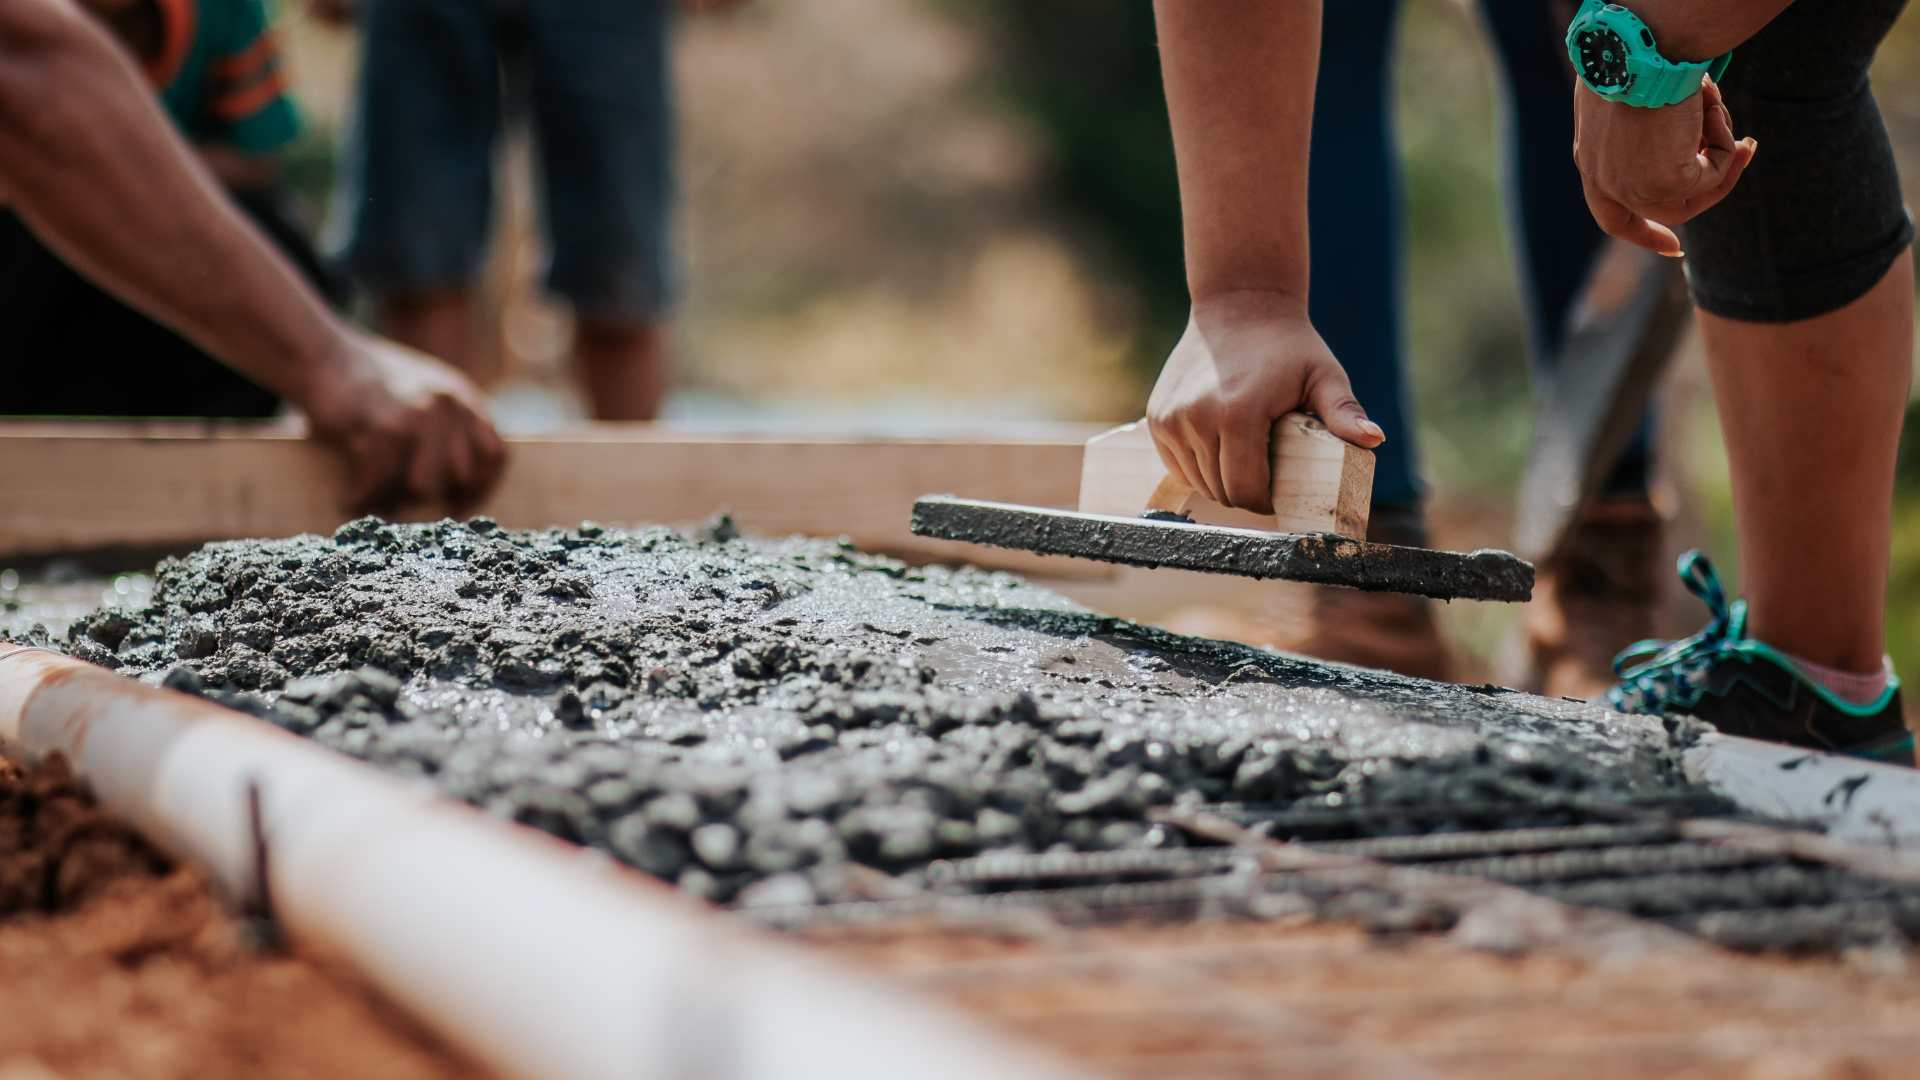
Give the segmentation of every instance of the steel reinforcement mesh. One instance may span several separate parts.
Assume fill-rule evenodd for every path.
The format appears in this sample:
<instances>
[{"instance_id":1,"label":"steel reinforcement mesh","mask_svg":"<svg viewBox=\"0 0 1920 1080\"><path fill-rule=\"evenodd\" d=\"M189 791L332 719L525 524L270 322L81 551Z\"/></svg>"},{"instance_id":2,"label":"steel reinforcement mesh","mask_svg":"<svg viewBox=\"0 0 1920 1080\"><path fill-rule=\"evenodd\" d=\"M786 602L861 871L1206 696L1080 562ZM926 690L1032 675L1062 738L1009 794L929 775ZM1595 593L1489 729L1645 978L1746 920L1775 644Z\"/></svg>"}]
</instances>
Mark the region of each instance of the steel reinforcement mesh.
<instances>
[{"instance_id":1,"label":"steel reinforcement mesh","mask_svg":"<svg viewBox=\"0 0 1920 1080\"><path fill-rule=\"evenodd\" d=\"M774 925L796 927L883 922L922 915L965 925L1036 912L1069 924L1215 917L1268 918L1302 912L1356 920L1373 931L1445 931L1461 916L1460 905L1429 886L1405 887L1421 877L1384 877L1367 867L1400 868L1511 887L1557 903L1612 912L1744 951L1836 951L1866 944L1907 948L1920 937L1920 885L1774 847L1701 837L1695 818L1725 809L1699 802L1585 804L1547 800L1528 804L1525 822L1514 826L1515 804L1407 806L1297 811L1225 803L1167 817L1186 845L1149 850L988 855L932 864L906 887L865 901L754 913ZM1275 845L1325 860L1277 867L1269 855ZM1785 830L1763 829L1769 835L1792 838Z\"/></svg>"}]
</instances>

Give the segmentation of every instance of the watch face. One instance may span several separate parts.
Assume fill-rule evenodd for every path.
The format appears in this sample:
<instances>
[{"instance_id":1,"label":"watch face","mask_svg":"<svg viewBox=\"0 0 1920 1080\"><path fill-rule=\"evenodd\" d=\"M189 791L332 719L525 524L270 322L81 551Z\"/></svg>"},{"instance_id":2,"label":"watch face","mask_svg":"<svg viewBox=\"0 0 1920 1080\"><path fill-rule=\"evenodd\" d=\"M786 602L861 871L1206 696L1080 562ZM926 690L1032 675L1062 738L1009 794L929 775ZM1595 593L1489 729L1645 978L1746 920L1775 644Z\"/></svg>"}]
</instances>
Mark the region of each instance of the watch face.
<instances>
[{"instance_id":1,"label":"watch face","mask_svg":"<svg viewBox=\"0 0 1920 1080\"><path fill-rule=\"evenodd\" d=\"M1607 88L1623 88L1629 81L1627 70L1627 49L1621 37L1609 28L1591 27L1578 32L1575 39L1584 78L1591 86Z\"/></svg>"}]
</instances>

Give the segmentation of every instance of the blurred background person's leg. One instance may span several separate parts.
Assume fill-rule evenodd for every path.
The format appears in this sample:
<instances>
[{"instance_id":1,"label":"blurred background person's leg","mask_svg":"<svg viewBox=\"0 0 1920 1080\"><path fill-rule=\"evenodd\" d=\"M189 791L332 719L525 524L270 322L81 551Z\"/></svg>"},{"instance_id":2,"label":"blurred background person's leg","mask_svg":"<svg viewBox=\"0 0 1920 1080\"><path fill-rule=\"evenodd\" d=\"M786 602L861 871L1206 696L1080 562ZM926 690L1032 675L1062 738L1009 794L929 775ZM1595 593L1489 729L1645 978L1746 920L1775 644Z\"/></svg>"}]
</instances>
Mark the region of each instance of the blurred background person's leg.
<instances>
[{"instance_id":1,"label":"blurred background person's leg","mask_svg":"<svg viewBox=\"0 0 1920 1080\"><path fill-rule=\"evenodd\" d=\"M531 100L541 186L541 202L550 248L547 288L568 302L575 316L574 359L591 417L601 420L646 420L658 415L670 375L668 310L674 277L669 228L673 198L671 82L668 49L670 6L665 0L532 0L527 10Z\"/></svg>"},{"instance_id":2,"label":"blurred background person's leg","mask_svg":"<svg viewBox=\"0 0 1920 1080\"><path fill-rule=\"evenodd\" d=\"M1424 492L1419 478L1416 433L1405 380L1406 292L1404 206L1401 163L1395 138L1392 63L1401 0L1354 0L1326 5L1311 149L1310 220L1313 266L1310 299L1312 320L1348 372L1355 395L1388 438L1375 452L1374 513L1406 542L1425 532L1418 519Z\"/></svg>"},{"instance_id":3,"label":"blurred background person's leg","mask_svg":"<svg viewBox=\"0 0 1920 1080\"><path fill-rule=\"evenodd\" d=\"M1527 319L1529 357L1537 378L1551 379L1578 295L1594 270L1606 242L1586 206L1570 150L1574 136L1568 94L1572 76L1561 45L1571 6L1552 0L1481 0L1482 13L1501 66L1507 199ZM1562 555L1540 569L1540 581L1500 672L1503 680L1554 696L1593 698L1612 684L1611 659L1622 647L1654 634L1659 597L1670 572L1662 563L1662 529L1648 493L1652 423L1644 421L1605 483L1601 498L1583 511Z\"/></svg>"},{"instance_id":4,"label":"blurred background person's leg","mask_svg":"<svg viewBox=\"0 0 1920 1080\"><path fill-rule=\"evenodd\" d=\"M493 157L500 124L500 86L493 5L475 0L367 0L361 15L363 50L340 193L340 217L346 226L345 263L355 280L371 293L377 327L385 334L478 375L483 359L476 326L475 285L486 251L493 203Z\"/></svg>"},{"instance_id":5,"label":"blurred background person's leg","mask_svg":"<svg viewBox=\"0 0 1920 1080\"><path fill-rule=\"evenodd\" d=\"M1327 5L1311 150L1310 223L1314 261L1310 308L1312 320L1348 372L1356 395L1388 437L1375 452L1375 483L1369 539L1417 547L1428 545L1414 416L1407 376L1406 246L1402 165L1395 136L1393 61L1400 0L1353 0ZM1273 644L1312 655L1444 680L1454 674L1454 661L1441 635L1433 602L1419 597L1322 587L1312 589L1291 637Z\"/></svg>"}]
</instances>

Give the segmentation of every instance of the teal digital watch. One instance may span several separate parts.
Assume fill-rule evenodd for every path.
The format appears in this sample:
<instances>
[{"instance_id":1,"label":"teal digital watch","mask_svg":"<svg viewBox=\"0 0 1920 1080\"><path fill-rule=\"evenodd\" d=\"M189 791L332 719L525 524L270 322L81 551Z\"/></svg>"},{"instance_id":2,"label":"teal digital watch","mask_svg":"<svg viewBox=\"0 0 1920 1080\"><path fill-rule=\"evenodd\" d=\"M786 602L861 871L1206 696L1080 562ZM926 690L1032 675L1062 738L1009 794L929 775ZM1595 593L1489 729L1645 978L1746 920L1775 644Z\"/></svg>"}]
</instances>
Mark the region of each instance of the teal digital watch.
<instances>
[{"instance_id":1,"label":"teal digital watch","mask_svg":"<svg viewBox=\"0 0 1920 1080\"><path fill-rule=\"evenodd\" d=\"M1588 89L1605 100L1641 108L1658 108L1678 104L1700 90L1703 73L1718 82L1730 63L1732 52L1706 62L1672 62L1659 53L1652 32L1641 19L1625 6L1603 0L1584 0L1569 27L1566 38L1567 52L1576 72Z\"/></svg>"}]
</instances>

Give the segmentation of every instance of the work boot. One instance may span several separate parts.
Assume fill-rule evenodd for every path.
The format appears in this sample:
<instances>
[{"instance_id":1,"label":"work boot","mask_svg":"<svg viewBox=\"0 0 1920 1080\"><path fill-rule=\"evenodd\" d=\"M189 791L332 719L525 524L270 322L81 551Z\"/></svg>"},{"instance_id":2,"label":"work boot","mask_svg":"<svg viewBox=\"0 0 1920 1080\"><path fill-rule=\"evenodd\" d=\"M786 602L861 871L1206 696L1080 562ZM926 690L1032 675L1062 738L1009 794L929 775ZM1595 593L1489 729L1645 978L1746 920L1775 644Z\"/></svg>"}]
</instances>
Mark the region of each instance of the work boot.
<instances>
[{"instance_id":1,"label":"work boot","mask_svg":"<svg viewBox=\"0 0 1920 1080\"><path fill-rule=\"evenodd\" d=\"M1422 597L1316 585L1279 584L1280 596L1258 611L1218 607L1197 607L1174 611L1161 624L1176 632L1242 642L1275 650L1443 681L1451 677L1455 663L1440 633L1434 602ZM1370 518L1367 540L1423 548L1427 542L1421 511L1375 507Z\"/></svg>"},{"instance_id":2,"label":"work boot","mask_svg":"<svg viewBox=\"0 0 1920 1080\"><path fill-rule=\"evenodd\" d=\"M1618 650L1654 634L1659 606L1663 533L1660 515L1645 495L1604 499L1583 511L1560 555L1539 566L1534 594L1501 655L1496 674L1502 684L1547 695L1589 700L1602 694L1614 683L1612 661Z\"/></svg>"},{"instance_id":3,"label":"work boot","mask_svg":"<svg viewBox=\"0 0 1920 1080\"><path fill-rule=\"evenodd\" d=\"M1909 766L1915 764L1915 739L1904 723L1898 679L1889 674L1885 687L1872 702L1848 702L1805 673L1791 657L1747 634L1745 601L1728 602L1712 565L1696 550L1682 557L1679 568L1683 583L1710 609L1710 623L1694 636L1676 641L1641 641L1622 652L1616 660L1621 681L1606 694L1606 703L1619 711L1659 715L1691 715L1724 733Z\"/></svg>"}]
</instances>

